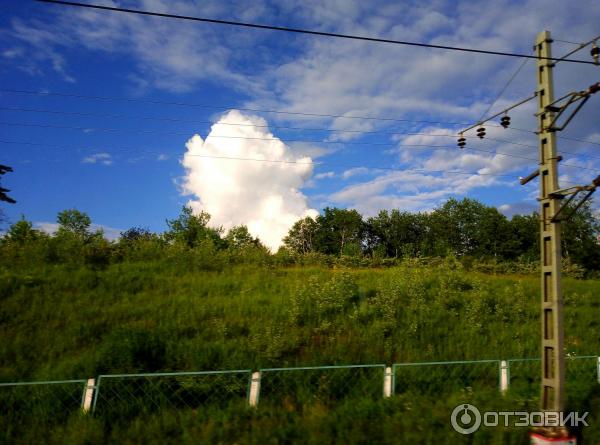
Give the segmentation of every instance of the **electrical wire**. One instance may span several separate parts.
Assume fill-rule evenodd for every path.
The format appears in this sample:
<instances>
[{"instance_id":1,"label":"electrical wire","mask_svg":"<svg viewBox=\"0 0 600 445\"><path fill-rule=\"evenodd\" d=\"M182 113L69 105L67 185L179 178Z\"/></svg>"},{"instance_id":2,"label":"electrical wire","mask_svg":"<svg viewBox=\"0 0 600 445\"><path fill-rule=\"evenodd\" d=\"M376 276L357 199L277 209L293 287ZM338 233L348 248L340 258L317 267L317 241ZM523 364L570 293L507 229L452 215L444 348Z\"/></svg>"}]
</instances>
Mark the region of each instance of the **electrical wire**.
<instances>
[{"instance_id":1,"label":"electrical wire","mask_svg":"<svg viewBox=\"0 0 600 445\"><path fill-rule=\"evenodd\" d=\"M571 51L565 54L560 58L555 60L555 65L563 61L568 61L567 56L568 57L584 48L593 43L599 39L600 39L600 34L587 42L581 43L580 43L578 47ZM596 65L596 62L592 62L592 63Z\"/></svg>"},{"instance_id":2,"label":"electrical wire","mask_svg":"<svg viewBox=\"0 0 600 445\"><path fill-rule=\"evenodd\" d=\"M581 42L573 42L571 41L554 38L553 37L553 41L570 44L575 45L583 45L583 43Z\"/></svg>"},{"instance_id":3,"label":"electrical wire","mask_svg":"<svg viewBox=\"0 0 600 445\"><path fill-rule=\"evenodd\" d=\"M238 123L210 121L177 119L157 117L139 116L134 116L115 114L106 114L75 112L70 112L50 110L4 107L0 107L0 110L9 111L18 111L64 115L105 118L124 118L148 120L156 120L178 122L199 123L215 125L235 126L291 130L304 131L322 131L326 132L392 136L407 135L414 135L454 137L454 134L445 135L411 132L370 131L368 130L354 130L327 128L312 128L302 127L280 126L261 125ZM19 126L47 126L51 128L61 128L81 130L116 131L149 132L145 130L78 127L46 124L12 123L4 122L0 122L0 125ZM305 142L346 143L353 144L352 142L334 141L293 141L296 142ZM533 134L534 132L527 130L518 129L519 131L528 132ZM188 133L164 133L169 134L183 135ZM501 127L494 125L487 125L491 127ZM508 143L513 143L510 141L502 141ZM535 146L526 145L530 148Z\"/></svg>"},{"instance_id":4,"label":"electrical wire","mask_svg":"<svg viewBox=\"0 0 600 445\"><path fill-rule=\"evenodd\" d=\"M299 112L253 108L245 108L230 106L218 106L199 103L179 102L165 101L146 99L109 96L98 96L69 93L63 93L27 90L0 88L0 92L15 94L22 94L44 96L67 97L72 98L98 100L135 102L155 104L158 105L167 105L227 110L233 109L252 112L291 115L310 117L320 117L349 119L378 121L395 122L408 122L451 125L467 125L467 123L420 120L413 120L407 119L350 115L343 115L319 113Z\"/></svg>"},{"instance_id":5,"label":"electrical wire","mask_svg":"<svg viewBox=\"0 0 600 445\"><path fill-rule=\"evenodd\" d=\"M487 50L462 47L447 46L379 38L319 31L271 25L264 25L252 23L227 20L212 19L192 16L187 16L132 9L57 0L36 0L38 2L108 11L166 18L180 19L215 24L286 32L347 39L381 43L385 43L457 51L482 54L532 58L535 59L558 60L554 58L542 58L535 56L521 54L508 52ZM570 59L563 59L561 60L574 63L595 64L591 61Z\"/></svg>"},{"instance_id":6,"label":"electrical wire","mask_svg":"<svg viewBox=\"0 0 600 445\"><path fill-rule=\"evenodd\" d=\"M153 134L190 136L189 132L168 132L157 130L147 130L131 129L109 128L86 127L46 124L30 123L0 122L0 125L26 127L65 129L81 131L121 132L139 134ZM207 138L269 141L280 141L284 143L303 143L326 144L359 145L390 147L397 146L388 142L383 143L375 142L342 141L320 140L290 139L253 137L239 136L215 135L210 134ZM414 132L383 132L382 134L400 136L410 136L414 135L436 137L446 137L455 138L454 134L433 134ZM486 140L530 148L537 148L537 145L526 144L503 139L485 137ZM568 153L573 155L593 158L595 156L561 150L564 153ZM428 144L408 144L402 146L432 146ZM468 136L465 138L477 139L477 136Z\"/></svg>"},{"instance_id":7,"label":"electrical wire","mask_svg":"<svg viewBox=\"0 0 600 445\"><path fill-rule=\"evenodd\" d=\"M0 107L0 111L6 111L29 112L88 117L109 118L127 119L148 120L202 124L234 126L250 126L260 128L266 128L305 131L323 131L341 133L395 135L402 134L393 132L379 131L355 130L328 128L316 128L249 124L213 121L207 120L183 119L163 117L147 116L136 116L120 114L109 114L82 112L72 112L55 110L11 107ZM407 120L396 120L406 122L452 125L467 125L464 123L447 122L441 121ZM600 146L600 143L583 139L564 136L557 136L561 139L579 142ZM510 126L506 129L532 134L536 134L535 131ZM486 127L503 128L501 125L497 125L486 123ZM594 156L583 154L578 155L589 157Z\"/></svg>"},{"instance_id":8,"label":"electrical wire","mask_svg":"<svg viewBox=\"0 0 600 445\"><path fill-rule=\"evenodd\" d=\"M529 60L530 59L523 59L522 63L518 67L517 69L508 80L493 101L482 114L479 119L479 121L483 121L485 117L504 93L512 82L520 72Z\"/></svg>"},{"instance_id":9,"label":"electrical wire","mask_svg":"<svg viewBox=\"0 0 600 445\"><path fill-rule=\"evenodd\" d=\"M236 126L246 126L262 128L284 129L289 130L320 131L347 133L385 134L381 131L355 130L328 128L320 128L298 127L250 124L191 119L184 119L155 116L137 116L121 114L110 114L70 111L55 110L32 108L0 107L0 111L30 112L35 113L60 115L103 118L146 120L203 124L212 124ZM413 120L407 119L402 122L454 125L463 125L460 123L445 122L435 121Z\"/></svg>"},{"instance_id":10,"label":"electrical wire","mask_svg":"<svg viewBox=\"0 0 600 445\"><path fill-rule=\"evenodd\" d=\"M147 116L137 116L118 114L110 114L83 112L74 112L33 108L4 107L0 107L0 110L8 111L29 112L88 117L111 118L149 120L214 124L245 126L252 126L279 129L304 130L311 131L325 131L349 133L382 134L382 131L353 130L349 130L330 128L315 128L261 125L233 123L224 123L213 121L204 121L163 117ZM301 115L308 115L322 117L357 119L365 119L377 121L388 121L406 123L417 123L462 126L470 124L462 122L436 121L393 118L380 118L361 116L350 116L327 114L305 113L298 113ZM146 102L177 105L183 105L205 107L211 107L203 104L187 104L168 102L147 101L142 99L133 99L125 98L72 95L68 93L68 96L88 99L102 99ZM271 113L296 114L292 112L231 107L224 107L218 106L219 109L235 109L243 111L249 111ZM0 89L1 92L48 95L55 95L66 96L67 94L29 91ZM507 128L511 130L536 134L531 130L517 128L512 126ZM500 125L485 123L487 127L504 128Z\"/></svg>"},{"instance_id":11,"label":"electrical wire","mask_svg":"<svg viewBox=\"0 0 600 445\"><path fill-rule=\"evenodd\" d=\"M502 156L533 161L537 163L538 159L509 153L495 151L491 151L470 147L469 147L464 150L471 150L489 154L496 156ZM48 146L58 148L75 149L78 147L72 147L42 143L36 143L21 141L14 141L0 140L0 143L5 144L27 145L40 146ZM112 151L133 153L152 154L160 155L165 153L140 150L132 148L113 148ZM451 150L455 150L455 148L444 145L403 145L397 148L427 148L432 149L443 148ZM598 169L576 165L575 164L561 163L561 166L592 171L600 171L600 169ZM192 155L188 154L188 156L195 156L197 155Z\"/></svg>"},{"instance_id":12,"label":"electrical wire","mask_svg":"<svg viewBox=\"0 0 600 445\"><path fill-rule=\"evenodd\" d=\"M189 156L211 159L243 161L288 164L311 165L318 166L322 165L333 166L348 168L366 168L376 170L407 172L438 173L477 176L505 177L513 179L517 178L513 175L503 174L485 173L469 172L457 170L453 170L405 169L391 167L377 166L372 166L361 164L357 164L333 163L325 161L319 162L308 162L288 160L279 160L256 158L228 156L205 155L199 154L185 154ZM15 143L27 145L33 145L72 149L78 147L71 147L52 144L40 143L33 143L2 141L0 139L0 143ZM131 153L150 154L164 154L164 153L148 151L142 151L132 148ZM131 151L127 149L121 149L121 151Z\"/></svg>"},{"instance_id":13,"label":"electrical wire","mask_svg":"<svg viewBox=\"0 0 600 445\"><path fill-rule=\"evenodd\" d=\"M57 129L65 129L92 132L94 131L109 132L121 132L137 134L150 134L190 136L190 132L171 132L159 130L146 130L127 128L116 128L86 127L63 125L14 122L6 122L0 121L0 125L24 127L50 128ZM357 145L382 145L389 146L390 143L356 142L350 141L314 140L296 139L267 138L239 136L215 135L210 134L207 138L241 139L250 140L275 141L289 142L306 143L340 144ZM455 134L433 134L417 132L388 132L380 134L403 136L401 135L416 135L436 137L445 137L454 138ZM490 140L502 141L502 142L536 148L535 146L488 138ZM477 136L469 137L475 139Z\"/></svg>"}]
</instances>

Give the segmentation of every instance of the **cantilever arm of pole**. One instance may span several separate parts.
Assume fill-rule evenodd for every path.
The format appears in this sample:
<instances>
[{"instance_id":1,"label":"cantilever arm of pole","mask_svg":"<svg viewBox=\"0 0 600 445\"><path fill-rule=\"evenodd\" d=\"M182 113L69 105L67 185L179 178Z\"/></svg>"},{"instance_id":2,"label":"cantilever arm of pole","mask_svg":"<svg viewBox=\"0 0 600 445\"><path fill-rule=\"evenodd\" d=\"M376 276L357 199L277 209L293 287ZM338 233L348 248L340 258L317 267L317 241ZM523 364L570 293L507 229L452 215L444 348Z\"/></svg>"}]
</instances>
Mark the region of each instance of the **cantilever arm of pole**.
<instances>
[{"instance_id":1,"label":"cantilever arm of pole","mask_svg":"<svg viewBox=\"0 0 600 445\"><path fill-rule=\"evenodd\" d=\"M557 113L547 127L549 131L563 131L570 122L588 100L592 94L594 94L600 90L600 81L590 86L587 90L569 93L546 107L546 111L557 111ZM557 121L570 106L577 102L579 102L577 106L560 126L556 126ZM566 103L562 105L555 105L567 97L569 98Z\"/></svg>"},{"instance_id":2,"label":"cantilever arm of pole","mask_svg":"<svg viewBox=\"0 0 600 445\"><path fill-rule=\"evenodd\" d=\"M519 180L521 185L525 185L526 184L537 177L540 173L540 169L538 169L525 177L520 177ZM563 160L562 156L557 156L555 161L559 162Z\"/></svg>"},{"instance_id":3,"label":"cantilever arm of pole","mask_svg":"<svg viewBox=\"0 0 600 445\"><path fill-rule=\"evenodd\" d=\"M591 185L587 186L573 187L574 191L569 193L562 193L562 197L568 194L572 194L569 198L560 208L555 215L551 219L552 222L557 222L567 220L569 220L586 201L587 201L600 185L600 175L593 180ZM580 192L585 191L587 192L583 198L576 204L574 208L570 209L569 213L565 216L561 216L566 210L570 204Z\"/></svg>"}]
</instances>

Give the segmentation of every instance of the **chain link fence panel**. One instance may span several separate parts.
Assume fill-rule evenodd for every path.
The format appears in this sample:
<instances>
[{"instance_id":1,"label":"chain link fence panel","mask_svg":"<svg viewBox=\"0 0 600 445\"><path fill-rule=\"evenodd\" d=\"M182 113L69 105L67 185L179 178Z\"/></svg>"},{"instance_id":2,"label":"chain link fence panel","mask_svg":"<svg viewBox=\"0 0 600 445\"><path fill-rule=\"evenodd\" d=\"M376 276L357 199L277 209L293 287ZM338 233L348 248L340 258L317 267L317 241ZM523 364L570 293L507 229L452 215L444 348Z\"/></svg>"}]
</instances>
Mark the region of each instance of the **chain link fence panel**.
<instances>
[{"instance_id":1,"label":"chain link fence panel","mask_svg":"<svg viewBox=\"0 0 600 445\"><path fill-rule=\"evenodd\" d=\"M401 363L393 365L393 385L395 394L414 393L429 395L440 395L463 391L474 391L498 387L500 360L482 360L477 361L430 362L420 363Z\"/></svg>"},{"instance_id":2,"label":"chain link fence panel","mask_svg":"<svg viewBox=\"0 0 600 445\"><path fill-rule=\"evenodd\" d=\"M15 383L0 383L0 437L5 438L1 442L10 442L9 438L21 435L27 429L36 428L49 429L53 426L66 422L69 417L81 411L84 392L87 386L87 380L67 380L63 381L46 381Z\"/></svg>"},{"instance_id":3,"label":"chain link fence panel","mask_svg":"<svg viewBox=\"0 0 600 445\"><path fill-rule=\"evenodd\" d=\"M598 368L598 356L572 356L565 359L565 391L567 395L567 404L570 401L581 401L586 400L588 395L600 382L600 371ZM540 394L541 374L541 359L537 358L533 359L514 359L508 360L509 365L510 385L510 392L516 396L531 399L539 399Z\"/></svg>"},{"instance_id":4,"label":"chain link fence panel","mask_svg":"<svg viewBox=\"0 0 600 445\"><path fill-rule=\"evenodd\" d=\"M266 404L273 405L282 405L290 409L305 405L317 403L325 405L331 405L346 399L366 398L373 399L383 399L383 389L385 365L355 365L353 366L338 366L261 369L260 405Z\"/></svg>"},{"instance_id":5,"label":"chain link fence panel","mask_svg":"<svg viewBox=\"0 0 600 445\"><path fill-rule=\"evenodd\" d=\"M93 413L107 419L117 419L134 417L140 414L156 413L165 410L195 409L211 407L221 408L234 404L245 404L247 399L250 375L250 370L234 370L230 371L218 371L175 373L104 375L99 376L93 407Z\"/></svg>"}]
</instances>

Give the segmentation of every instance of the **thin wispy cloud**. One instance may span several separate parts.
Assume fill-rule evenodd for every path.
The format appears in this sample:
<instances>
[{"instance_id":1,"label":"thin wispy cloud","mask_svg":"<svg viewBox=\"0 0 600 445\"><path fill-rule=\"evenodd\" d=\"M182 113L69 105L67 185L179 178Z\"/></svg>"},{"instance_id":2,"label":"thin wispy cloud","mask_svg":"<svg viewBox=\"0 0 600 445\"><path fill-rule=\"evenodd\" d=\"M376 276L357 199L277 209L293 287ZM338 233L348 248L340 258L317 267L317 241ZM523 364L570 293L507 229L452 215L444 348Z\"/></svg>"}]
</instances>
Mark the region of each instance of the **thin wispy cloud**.
<instances>
[{"instance_id":1,"label":"thin wispy cloud","mask_svg":"<svg viewBox=\"0 0 600 445\"><path fill-rule=\"evenodd\" d=\"M97 153L89 156L84 157L81 162L88 164L99 164L109 166L113 164L112 156L108 153Z\"/></svg>"}]
</instances>

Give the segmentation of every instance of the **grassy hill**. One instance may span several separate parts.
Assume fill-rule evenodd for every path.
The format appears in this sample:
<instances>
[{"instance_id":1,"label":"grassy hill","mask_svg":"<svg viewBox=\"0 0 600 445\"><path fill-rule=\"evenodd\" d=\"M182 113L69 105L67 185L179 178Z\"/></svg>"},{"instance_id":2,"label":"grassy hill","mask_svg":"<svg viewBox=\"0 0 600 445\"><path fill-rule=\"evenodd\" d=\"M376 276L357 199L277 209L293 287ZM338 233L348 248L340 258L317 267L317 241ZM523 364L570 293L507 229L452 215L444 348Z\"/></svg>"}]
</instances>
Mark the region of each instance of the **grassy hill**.
<instances>
[{"instance_id":1,"label":"grassy hill","mask_svg":"<svg viewBox=\"0 0 600 445\"><path fill-rule=\"evenodd\" d=\"M0 381L83 379L101 374L242 369L281 367L414 362L539 357L538 276L492 275L464 271L459 263L450 259L427 267L410 260L398 267L383 269L253 266L199 267L183 258L179 261L122 262L100 270L68 265L40 265L29 268L6 268L0 272ZM436 438L450 436L459 443L470 440L450 431L449 414L458 402L478 400L485 406L503 405L536 408L537 392L499 397L496 386L466 393L462 390L444 393L408 390L388 400L350 397L334 405L287 401L287 409L266 402L254 410L241 405L148 414L135 413L111 419L71 417L58 425L38 424L24 430L9 428L5 434L8 441L27 442L43 431L49 441L81 443L125 442L136 443L272 443L382 442L395 444L399 437L419 443L436 443ZM564 284L566 351L569 355L596 355L600 350L600 331L597 327L599 281L566 279ZM524 430L499 429L479 432L474 443L522 443ZM600 405L597 387L591 382L578 391L572 406ZM435 369L431 382L443 381L447 376Z\"/></svg>"}]
</instances>

